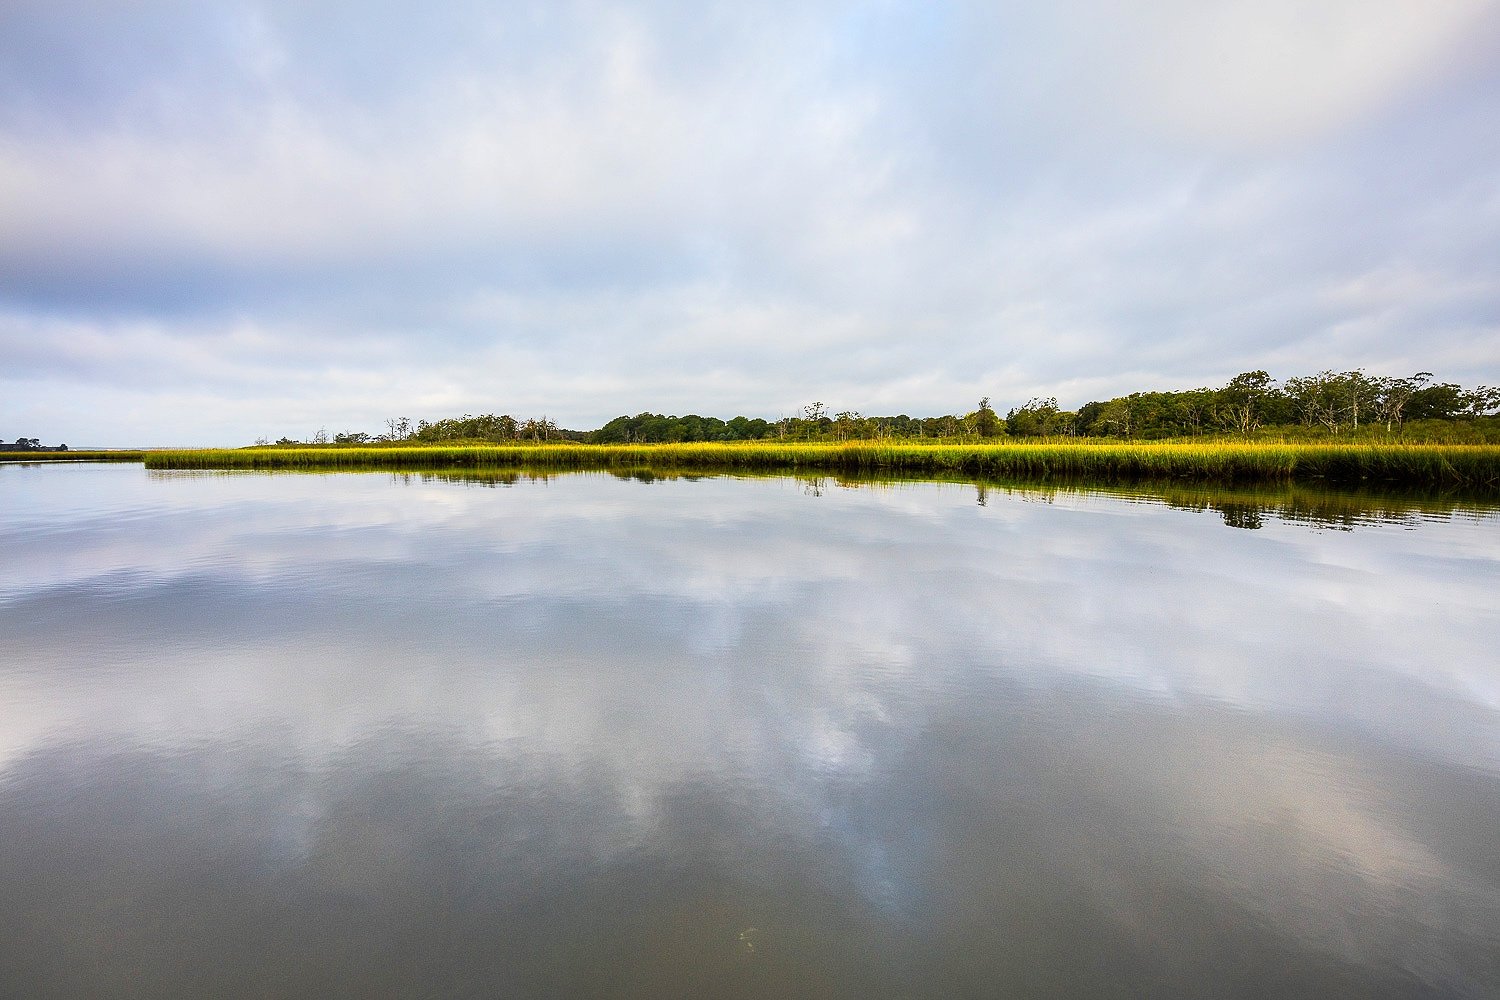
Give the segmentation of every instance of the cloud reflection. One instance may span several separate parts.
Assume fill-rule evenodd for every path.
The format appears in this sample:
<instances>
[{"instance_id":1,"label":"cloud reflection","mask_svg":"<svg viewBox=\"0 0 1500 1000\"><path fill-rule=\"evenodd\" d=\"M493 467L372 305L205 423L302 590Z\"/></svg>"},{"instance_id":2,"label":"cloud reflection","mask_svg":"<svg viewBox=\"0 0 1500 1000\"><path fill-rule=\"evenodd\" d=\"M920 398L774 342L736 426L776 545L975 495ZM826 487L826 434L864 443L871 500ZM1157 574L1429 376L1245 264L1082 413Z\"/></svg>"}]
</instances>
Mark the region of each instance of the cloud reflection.
<instances>
[{"instance_id":1,"label":"cloud reflection","mask_svg":"<svg viewBox=\"0 0 1500 1000\"><path fill-rule=\"evenodd\" d=\"M1490 986L1500 896L1485 861L1499 797L1493 672L1486 654L1497 608L1488 583L1500 552L1489 522L1460 520L1341 533L1272 521L1260 532L1226 531L1217 517L1101 495L1061 495L1046 504L929 483L808 494L791 480L622 481L581 475L496 489L377 476L146 478L135 469L72 470L134 516L43 515L51 480L18 493L3 536L8 555L0 726L1 878L13 888L15 937L65 967L103 926L95 895L149 920L131 939L170 985L169 951L218 955L202 935L251 926L251 948L222 959L257 982L263 955L298 956L289 975L317 975L319 952L403 976L418 969L372 958L402 927L431 926L414 953L525 989L565 967L595 983L702 974L723 990L751 975L786 984L815 970L882 996L949 979L957 994L1002 979L1107 994L1156 961L1171 982L1233 995L1225 953L1249 954L1299 983L1379 992L1418 982L1460 992ZM751 969L729 944L750 926L773 959ZM25 931L46 905L71 916L73 931Z\"/></svg>"}]
</instances>

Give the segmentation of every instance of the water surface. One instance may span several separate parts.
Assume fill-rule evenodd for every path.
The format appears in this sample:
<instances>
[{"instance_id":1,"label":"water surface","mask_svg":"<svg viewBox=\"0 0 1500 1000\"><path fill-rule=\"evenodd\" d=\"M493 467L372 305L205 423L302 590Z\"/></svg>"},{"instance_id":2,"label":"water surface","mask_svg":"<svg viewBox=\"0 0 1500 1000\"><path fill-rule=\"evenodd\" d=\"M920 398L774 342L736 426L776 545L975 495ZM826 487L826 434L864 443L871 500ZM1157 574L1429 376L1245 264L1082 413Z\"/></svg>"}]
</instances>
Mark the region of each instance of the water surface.
<instances>
[{"instance_id":1,"label":"water surface","mask_svg":"<svg viewBox=\"0 0 1500 1000\"><path fill-rule=\"evenodd\" d=\"M1126 996L1489 997L1500 990L1500 519L1471 505L1184 493L1168 497L915 483L853 486L788 479L449 478L367 475L150 474L135 466L0 467L0 996Z\"/></svg>"}]
</instances>

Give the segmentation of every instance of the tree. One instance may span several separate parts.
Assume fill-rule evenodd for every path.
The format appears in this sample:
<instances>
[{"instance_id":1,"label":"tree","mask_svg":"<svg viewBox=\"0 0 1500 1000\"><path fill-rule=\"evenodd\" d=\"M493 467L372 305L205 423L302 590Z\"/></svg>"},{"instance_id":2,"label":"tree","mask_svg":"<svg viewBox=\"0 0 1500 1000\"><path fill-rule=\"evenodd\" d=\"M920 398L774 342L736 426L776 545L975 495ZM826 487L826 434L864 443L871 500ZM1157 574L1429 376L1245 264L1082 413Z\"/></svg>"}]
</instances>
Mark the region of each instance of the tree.
<instances>
[{"instance_id":1,"label":"tree","mask_svg":"<svg viewBox=\"0 0 1500 1000\"><path fill-rule=\"evenodd\" d=\"M1470 406L1461 387L1451 383L1438 383L1423 386L1415 391L1407 405L1407 416L1409 420L1433 419L1452 420L1470 412Z\"/></svg>"},{"instance_id":2,"label":"tree","mask_svg":"<svg viewBox=\"0 0 1500 1000\"><path fill-rule=\"evenodd\" d=\"M519 427L518 432L519 437L536 441L549 440L557 434L558 430L557 425L545 416L538 418L529 418Z\"/></svg>"},{"instance_id":3,"label":"tree","mask_svg":"<svg viewBox=\"0 0 1500 1000\"><path fill-rule=\"evenodd\" d=\"M1388 433L1393 422L1399 426L1403 421L1406 408L1417 391L1431 379L1432 372L1419 372L1409 378L1380 377L1374 380L1376 389L1374 409L1377 418L1384 420Z\"/></svg>"},{"instance_id":4,"label":"tree","mask_svg":"<svg viewBox=\"0 0 1500 1000\"><path fill-rule=\"evenodd\" d=\"M1222 412L1226 415L1230 428L1246 436L1260 426L1264 419L1264 399L1273 386L1273 381L1266 371L1258 370L1238 374L1219 393L1222 403Z\"/></svg>"},{"instance_id":5,"label":"tree","mask_svg":"<svg viewBox=\"0 0 1500 1000\"><path fill-rule=\"evenodd\" d=\"M1060 430L1058 405L1055 397L1049 397L1045 399L1033 398L1020 408L1012 408L1005 419L1006 431L1015 437L1038 436L1056 433Z\"/></svg>"},{"instance_id":6,"label":"tree","mask_svg":"<svg viewBox=\"0 0 1500 1000\"><path fill-rule=\"evenodd\" d=\"M1338 376L1331 371L1327 370L1314 375L1294 377L1286 381L1286 391L1294 403L1303 423L1308 426L1322 426L1336 434L1342 421Z\"/></svg>"},{"instance_id":7,"label":"tree","mask_svg":"<svg viewBox=\"0 0 1500 1000\"><path fill-rule=\"evenodd\" d=\"M1136 427L1134 399L1128 396L1111 400L1102 406L1095 419L1097 424L1103 427L1111 433L1127 438L1131 437Z\"/></svg>"},{"instance_id":8,"label":"tree","mask_svg":"<svg viewBox=\"0 0 1500 1000\"><path fill-rule=\"evenodd\" d=\"M1099 433L1103 430L1098 424L1098 419L1105 407L1104 403L1097 401L1090 401L1081 406L1075 416L1075 429L1077 433L1084 435L1094 435Z\"/></svg>"},{"instance_id":9,"label":"tree","mask_svg":"<svg viewBox=\"0 0 1500 1000\"><path fill-rule=\"evenodd\" d=\"M1474 417L1495 416L1500 407L1500 387L1481 386L1464 394L1464 400L1470 415Z\"/></svg>"},{"instance_id":10,"label":"tree","mask_svg":"<svg viewBox=\"0 0 1500 1000\"><path fill-rule=\"evenodd\" d=\"M1377 382L1367 377L1361 368L1340 374L1337 379L1336 384L1343 401L1344 411L1351 423L1353 428L1358 429L1361 412L1368 416L1376 407L1379 391Z\"/></svg>"},{"instance_id":11,"label":"tree","mask_svg":"<svg viewBox=\"0 0 1500 1000\"><path fill-rule=\"evenodd\" d=\"M980 437L993 437L1001 433L1001 426L1000 419L990 405L990 398L986 396L981 398L977 409L973 415L973 420L976 431Z\"/></svg>"},{"instance_id":12,"label":"tree","mask_svg":"<svg viewBox=\"0 0 1500 1000\"><path fill-rule=\"evenodd\" d=\"M858 427L864 418L856 411L841 411L834 416L833 429L835 438L839 440L846 440L857 436Z\"/></svg>"},{"instance_id":13,"label":"tree","mask_svg":"<svg viewBox=\"0 0 1500 1000\"><path fill-rule=\"evenodd\" d=\"M1201 435L1205 421L1209 419L1214 409L1214 395L1212 389L1200 388L1177 394L1181 402L1181 409L1187 429L1195 436Z\"/></svg>"}]
</instances>

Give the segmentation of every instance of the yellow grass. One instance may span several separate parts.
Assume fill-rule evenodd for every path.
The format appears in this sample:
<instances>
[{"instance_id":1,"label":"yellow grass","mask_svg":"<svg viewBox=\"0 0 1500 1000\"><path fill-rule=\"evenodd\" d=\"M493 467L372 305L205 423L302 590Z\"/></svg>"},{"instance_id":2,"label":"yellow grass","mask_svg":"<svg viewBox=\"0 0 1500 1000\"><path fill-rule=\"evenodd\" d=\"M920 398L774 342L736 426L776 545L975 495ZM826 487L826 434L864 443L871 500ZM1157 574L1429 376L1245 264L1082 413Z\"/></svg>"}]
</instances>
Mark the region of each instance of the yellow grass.
<instances>
[{"instance_id":1,"label":"yellow grass","mask_svg":"<svg viewBox=\"0 0 1500 1000\"><path fill-rule=\"evenodd\" d=\"M1117 481L1172 480L1215 482L1303 482L1439 484L1500 492L1500 445L1311 444L1247 442L1139 443L1048 441L1037 443L914 444L873 442L795 443L748 442L635 445L470 445L372 448L350 447L155 451L144 456L148 469L305 469L458 468L775 470L913 474L930 473Z\"/></svg>"}]
</instances>

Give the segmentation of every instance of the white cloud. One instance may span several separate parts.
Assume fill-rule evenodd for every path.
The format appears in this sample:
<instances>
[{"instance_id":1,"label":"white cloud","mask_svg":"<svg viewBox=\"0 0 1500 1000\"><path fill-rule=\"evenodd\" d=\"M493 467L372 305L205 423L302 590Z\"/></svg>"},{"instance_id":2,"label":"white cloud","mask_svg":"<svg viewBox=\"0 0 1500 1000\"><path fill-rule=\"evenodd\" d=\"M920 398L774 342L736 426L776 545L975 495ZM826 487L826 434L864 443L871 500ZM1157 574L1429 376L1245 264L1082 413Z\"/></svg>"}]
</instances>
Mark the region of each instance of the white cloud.
<instances>
[{"instance_id":1,"label":"white cloud","mask_svg":"<svg viewBox=\"0 0 1500 1000\"><path fill-rule=\"evenodd\" d=\"M1384 104L1451 71L1454 54L1473 31L1493 22L1497 7L1491 0L1448 0L1418 5L1402 0L1271 0L1250 4L1227 0L1167 0L1143 8L1109 3L1097 4L1127 88L1144 101L1146 113L1190 135L1231 142L1268 143L1303 138L1365 118Z\"/></svg>"},{"instance_id":2,"label":"white cloud","mask_svg":"<svg viewBox=\"0 0 1500 1000\"><path fill-rule=\"evenodd\" d=\"M1457 1L1414 12L1408 4L1123 6L1086 1L1047 11L951 6L704 8L687 20L668 7L435 8L424 20L377 12L357 23L324 7L156 8L108 22L47 23L69 43L50 62L28 57L28 27L52 8L24 8L13 20L0 126L0 344L25 364L6 373L35 435L56 436L72 417L40 400L32 378L64 379L69 396L155 389L139 405L172 441L206 427L183 408L199 390L356 424L426 407L547 412L575 426L638 409L774 412L814 397L865 411L946 412L984 394L1004 403L1045 395L1201 384L1250 367L1407 367L1416 337L1449 379L1494 380L1500 219L1486 134L1493 5ZM1422 287L1379 300L1347 294L1370 275L1422 274ZM114 362L145 353L158 369L149 377ZM262 432L226 419L219 444ZM144 38L167 55L157 63L135 58ZM335 372L350 373L336 392L311 388Z\"/></svg>"}]
</instances>

